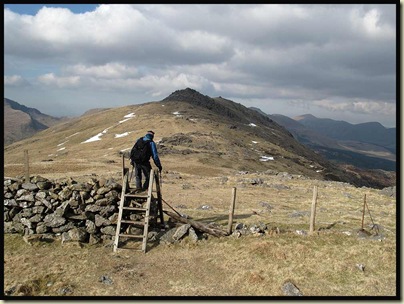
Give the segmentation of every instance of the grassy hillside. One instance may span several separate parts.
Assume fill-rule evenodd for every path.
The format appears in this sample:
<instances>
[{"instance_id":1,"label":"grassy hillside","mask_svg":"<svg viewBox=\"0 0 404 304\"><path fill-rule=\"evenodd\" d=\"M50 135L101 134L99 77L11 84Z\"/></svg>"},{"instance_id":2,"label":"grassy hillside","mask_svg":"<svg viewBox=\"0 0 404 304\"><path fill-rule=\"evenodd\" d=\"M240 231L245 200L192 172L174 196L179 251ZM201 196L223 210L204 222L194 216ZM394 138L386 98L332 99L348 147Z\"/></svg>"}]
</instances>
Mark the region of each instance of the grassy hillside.
<instances>
[{"instance_id":1,"label":"grassy hillside","mask_svg":"<svg viewBox=\"0 0 404 304\"><path fill-rule=\"evenodd\" d=\"M312 180L294 175L268 173L256 174L224 174L219 177L212 177L168 171L162 175L162 192L164 200L177 210L197 221L208 224L212 222L226 229L233 186L237 188L234 218L234 225L243 224L249 229L255 226L267 226L267 233L216 238L212 236L196 242L187 237L176 243L149 242L147 254L134 251L121 251L113 254L112 245L80 245L73 243L61 244L59 240L26 244L19 235L5 235L4 288L15 296L121 296L148 297L170 296L174 297L193 296L230 296L285 297L284 286L287 282L293 283L305 297L328 296L368 297L393 298L398 292L396 232L396 198L384 195L381 191L367 188L357 188L345 183ZM308 234L314 185L318 187L317 209L315 231L313 235ZM365 212L364 227L368 234L360 233L363 203L365 193L370 212ZM379 229L379 234L372 228L374 223ZM171 210L164 204L164 209Z\"/></svg>"},{"instance_id":2,"label":"grassy hillside","mask_svg":"<svg viewBox=\"0 0 404 304\"><path fill-rule=\"evenodd\" d=\"M50 116L42 113L36 109L27 107L4 97L4 146L31 136L42 130L67 120L67 118L59 118Z\"/></svg>"},{"instance_id":3,"label":"grassy hillside","mask_svg":"<svg viewBox=\"0 0 404 304\"><path fill-rule=\"evenodd\" d=\"M194 243L189 237L173 243L159 242L168 231L162 230L155 241L150 240L147 253L123 251L114 254L110 243L94 245L70 243L61 244L60 239L47 242L26 243L20 235L4 235L4 289L9 296L173 296L234 296L283 297L286 282L293 283L304 296L396 297L397 291L397 217L395 196L374 188L358 187L346 182L326 180L333 174L336 179L361 180L351 172L343 172L297 142L281 127L267 118L253 114L240 105L221 99L210 100L196 94L196 99L188 100L171 99L137 105L95 111L45 130L28 139L7 146L4 150L4 176L24 176L24 148L29 151L30 174L53 179L73 179L85 181L94 176L121 179L122 157L128 153L136 139L151 129L156 132L155 138L163 167L162 178L162 198L178 211L199 222L227 227L232 190L237 189L233 228L241 224L250 232L218 238L208 235ZM314 186L318 187L317 209L314 234L308 234ZM362 229L363 204L365 195L369 208L365 215ZM257 227L265 227L265 233L253 233ZM172 221L166 214L165 221ZM171 210L164 204L164 209Z\"/></svg>"},{"instance_id":4,"label":"grassy hillside","mask_svg":"<svg viewBox=\"0 0 404 304\"><path fill-rule=\"evenodd\" d=\"M212 99L193 90L188 89L175 92L160 102L149 102L144 104L108 109L89 113L43 131L30 138L5 147L4 152L4 168L6 176L22 175L24 171L24 148L29 151L31 173L65 175L92 174L95 168L107 175L120 174L123 153L128 153L136 139L151 129L156 132L155 140L160 150L164 168L210 175L215 175L231 171L259 171L272 170L294 174L301 174L311 178L344 181L359 186L375 186L365 178L349 174L298 142L293 137L288 131L267 117L243 106L222 98Z\"/></svg>"}]
</instances>

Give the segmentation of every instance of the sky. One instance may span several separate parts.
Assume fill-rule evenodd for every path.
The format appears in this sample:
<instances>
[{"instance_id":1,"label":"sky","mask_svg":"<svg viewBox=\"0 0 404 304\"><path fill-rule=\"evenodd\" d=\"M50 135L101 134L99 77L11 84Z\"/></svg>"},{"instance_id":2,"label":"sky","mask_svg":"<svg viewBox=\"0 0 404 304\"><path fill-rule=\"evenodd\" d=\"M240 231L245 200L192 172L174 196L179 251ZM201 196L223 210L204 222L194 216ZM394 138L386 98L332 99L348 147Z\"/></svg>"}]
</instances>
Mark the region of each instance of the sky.
<instances>
[{"instance_id":1,"label":"sky","mask_svg":"<svg viewBox=\"0 0 404 304\"><path fill-rule=\"evenodd\" d=\"M52 116L78 116L91 109L117 107L161 100L177 90L190 88L210 97L221 96L248 107L256 107L268 114L280 114L292 117L305 114L345 121L355 124L376 121L387 127L396 127L397 80L396 55L397 4L389 4L177 4L112 4L88 5L22 4L16 5L4 4L4 97Z\"/></svg>"}]
</instances>

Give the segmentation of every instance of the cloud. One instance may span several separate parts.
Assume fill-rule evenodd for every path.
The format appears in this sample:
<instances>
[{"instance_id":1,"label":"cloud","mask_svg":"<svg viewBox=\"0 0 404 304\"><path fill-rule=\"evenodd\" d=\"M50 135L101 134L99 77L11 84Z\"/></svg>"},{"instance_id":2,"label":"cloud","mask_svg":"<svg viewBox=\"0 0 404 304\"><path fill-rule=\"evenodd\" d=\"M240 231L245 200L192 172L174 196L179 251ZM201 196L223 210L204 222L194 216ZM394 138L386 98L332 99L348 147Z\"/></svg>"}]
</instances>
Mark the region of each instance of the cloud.
<instances>
[{"instance_id":1,"label":"cloud","mask_svg":"<svg viewBox=\"0 0 404 304\"><path fill-rule=\"evenodd\" d=\"M80 78L79 76L61 77L56 76L52 73L49 73L38 77L38 81L43 84L48 86L52 86L54 85L60 88L72 87L76 87L79 86L80 82Z\"/></svg>"},{"instance_id":2,"label":"cloud","mask_svg":"<svg viewBox=\"0 0 404 304\"><path fill-rule=\"evenodd\" d=\"M332 110L347 108L360 112L371 111L378 115L383 105L387 107L384 112L391 112L396 102L396 4L359 5L338 5L250 4L236 5L222 4L208 5L202 4L170 5L146 4L142 5L104 4L87 13L74 13L65 8L54 8L45 6L34 16L19 14L4 8L4 37L5 75L20 75L21 79L29 79L32 89L38 91L45 85L48 90L75 88L75 94L91 94L101 102L95 92L108 92L117 99L129 101L130 96L138 96L137 100L144 102L159 97L163 98L176 90L190 87L210 96L221 96L249 106L250 100L263 106L275 100L289 104L297 100L317 108ZM9 90L13 84L24 83L13 76L5 76L5 84ZM329 104L318 101L330 100ZM9 91L17 95L18 91Z\"/></svg>"},{"instance_id":3,"label":"cloud","mask_svg":"<svg viewBox=\"0 0 404 304\"><path fill-rule=\"evenodd\" d=\"M21 76L19 75L14 75L10 76L4 76L4 84L5 86L16 87L24 87L30 85L28 81Z\"/></svg>"},{"instance_id":4,"label":"cloud","mask_svg":"<svg viewBox=\"0 0 404 304\"><path fill-rule=\"evenodd\" d=\"M396 105L394 104L383 102L377 102L365 100L361 100L345 102L338 102L330 100L321 100L317 101L313 101L313 105L327 109L332 111L347 112L351 112L363 114L367 114L378 113L384 115L394 116L396 113Z\"/></svg>"},{"instance_id":5,"label":"cloud","mask_svg":"<svg viewBox=\"0 0 404 304\"><path fill-rule=\"evenodd\" d=\"M115 79L131 77L135 76L139 73L135 67L126 66L122 64L113 62L102 65L87 66L82 64L64 67L64 72L75 75L98 78Z\"/></svg>"},{"instance_id":6,"label":"cloud","mask_svg":"<svg viewBox=\"0 0 404 304\"><path fill-rule=\"evenodd\" d=\"M394 25L392 24L386 23L381 20L381 13L378 9L374 8L367 11L359 10L361 9L356 9L352 10L351 15L350 14L352 24L358 27L359 30L364 34L374 38L381 39L385 39L387 40L395 37L396 34Z\"/></svg>"}]
</instances>

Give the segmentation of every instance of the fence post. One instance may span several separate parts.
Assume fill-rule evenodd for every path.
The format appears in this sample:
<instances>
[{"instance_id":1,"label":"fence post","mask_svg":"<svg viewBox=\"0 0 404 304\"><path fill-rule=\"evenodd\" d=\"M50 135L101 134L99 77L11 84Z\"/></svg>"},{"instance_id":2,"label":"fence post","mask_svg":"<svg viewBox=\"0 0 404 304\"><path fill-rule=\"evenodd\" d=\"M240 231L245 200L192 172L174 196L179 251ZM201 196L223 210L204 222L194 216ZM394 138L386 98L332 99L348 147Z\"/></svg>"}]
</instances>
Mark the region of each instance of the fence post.
<instances>
[{"instance_id":1,"label":"fence post","mask_svg":"<svg viewBox=\"0 0 404 304\"><path fill-rule=\"evenodd\" d=\"M122 186L124 182L124 177L126 172L125 171L125 161L124 157L125 159L124 153L122 153Z\"/></svg>"},{"instance_id":2,"label":"fence post","mask_svg":"<svg viewBox=\"0 0 404 304\"><path fill-rule=\"evenodd\" d=\"M362 217L361 226L361 230L365 229L364 228L364 217L365 213L366 199L366 193L364 196L363 208Z\"/></svg>"},{"instance_id":3,"label":"fence post","mask_svg":"<svg viewBox=\"0 0 404 304\"><path fill-rule=\"evenodd\" d=\"M317 193L318 191L317 186L314 186L313 191L313 199L311 209L310 224L310 228L309 232L311 235L314 231L315 227L315 219L316 211L317 197Z\"/></svg>"},{"instance_id":4,"label":"fence post","mask_svg":"<svg viewBox=\"0 0 404 304\"><path fill-rule=\"evenodd\" d=\"M24 151L25 167L25 182L28 183L30 182L29 168L29 164L28 151L26 148Z\"/></svg>"},{"instance_id":5,"label":"fence post","mask_svg":"<svg viewBox=\"0 0 404 304\"><path fill-rule=\"evenodd\" d=\"M235 206L236 194L236 187L233 187L232 192L232 198L229 211L229 216L228 231L229 236L232 232L233 217L234 213Z\"/></svg>"}]
</instances>

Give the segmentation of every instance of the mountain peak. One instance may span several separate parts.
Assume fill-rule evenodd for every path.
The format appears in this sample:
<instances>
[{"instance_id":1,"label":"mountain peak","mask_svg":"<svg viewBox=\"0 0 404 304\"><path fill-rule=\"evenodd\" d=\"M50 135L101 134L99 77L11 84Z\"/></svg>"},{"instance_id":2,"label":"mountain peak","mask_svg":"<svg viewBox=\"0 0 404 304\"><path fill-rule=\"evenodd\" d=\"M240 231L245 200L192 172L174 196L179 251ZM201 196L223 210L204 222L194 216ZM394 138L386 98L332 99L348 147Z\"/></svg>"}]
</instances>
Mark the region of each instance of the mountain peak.
<instances>
[{"instance_id":1,"label":"mountain peak","mask_svg":"<svg viewBox=\"0 0 404 304\"><path fill-rule=\"evenodd\" d=\"M210 97L206 95L202 95L202 94L195 90L190 88L185 88L187 89L177 90L172 93L167 97L162 100L163 101L172 101L170 100L179 101L194 102L199 103L203 103L207 100L214 101Z\"/></svg>"}]
</instances>

